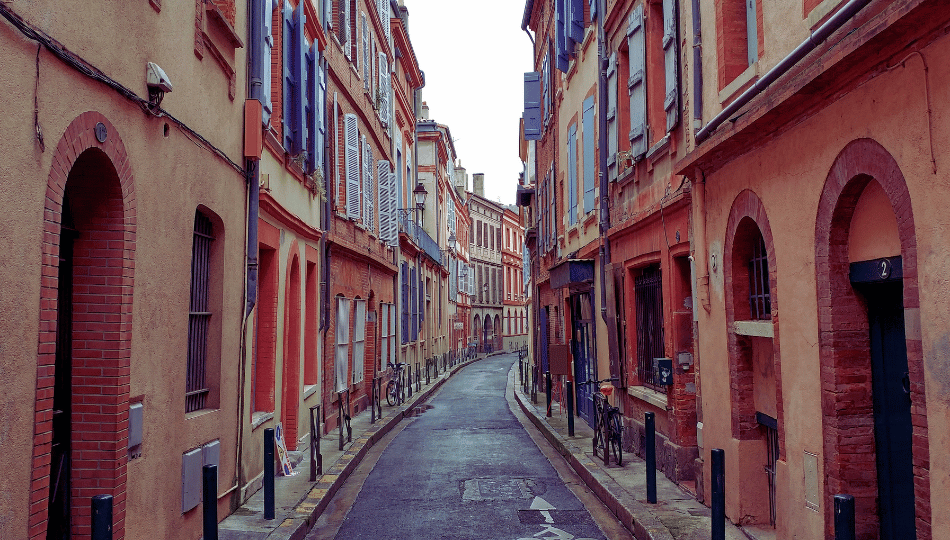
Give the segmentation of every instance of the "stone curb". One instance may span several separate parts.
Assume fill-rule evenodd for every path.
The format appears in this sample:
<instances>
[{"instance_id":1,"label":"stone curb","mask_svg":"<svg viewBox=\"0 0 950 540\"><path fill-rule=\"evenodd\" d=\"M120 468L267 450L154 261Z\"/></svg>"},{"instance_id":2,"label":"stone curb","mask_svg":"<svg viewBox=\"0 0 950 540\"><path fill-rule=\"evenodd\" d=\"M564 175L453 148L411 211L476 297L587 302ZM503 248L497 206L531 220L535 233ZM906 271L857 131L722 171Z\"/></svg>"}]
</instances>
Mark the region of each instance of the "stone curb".
<instances>
[{"instance_id":1,"label":"stone curb","mask_svg":"<svg viewBox=\"0 0 950 540\"><path fill-rule=\"evenodd\" d=\"M524 395L519 384L515 380L514 387L514 395L521 409L542 434L567 461L584 482L638 540L673 540L673 536L670 532L645 504L643 504L611 478L597 462L590 459L583 450L572 441L559 434L546 420L539 415L533 405L526 405L525 401L529 398ZM516 377L516 369L514 365L509 373L510 378Z\"/></svg>"},{"instance_id":2,"label":"stone curb","mask_svg":"<svg viewBox=\"0 0 950 540\"><path fill-rule=\"evenodd\" d=\"M458 364L450 369L447 376L440 376L430 387L415 394L399 409L392 411L378 423L373 425L361 434L356 434L352 444L337 461L319 478L305 498L295 506L296 517L286 519L267 536L267 540L303 540L329 504L333 497L359 465L366 454L378 441L390 431L414 408L426 400L460 369L489 356L505 353L492 353L484 357L472 359Z\"/></svg>"}]
</instances>

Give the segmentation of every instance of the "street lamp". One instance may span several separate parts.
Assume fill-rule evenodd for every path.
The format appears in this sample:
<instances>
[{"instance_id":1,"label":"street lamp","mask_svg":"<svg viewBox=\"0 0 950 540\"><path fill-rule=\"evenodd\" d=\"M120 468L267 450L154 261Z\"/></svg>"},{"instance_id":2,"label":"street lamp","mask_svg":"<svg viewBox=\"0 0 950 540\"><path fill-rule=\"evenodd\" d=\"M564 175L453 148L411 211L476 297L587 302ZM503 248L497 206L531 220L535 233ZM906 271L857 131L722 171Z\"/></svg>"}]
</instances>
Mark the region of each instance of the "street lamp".
<instances>
[{"instance_id":1,"label":"street lamp","mask_svg":"<svg viewBox=\"0 0 950 540\"><path fill-rule=\"evenodd\" d=\"M425 201L427 196L427 191L421 182L419 181L413 191L415 203L418 210L424 210Z\"/></svg>"},{"instance_id":2,"label":"street lamp","mask_svg":"<svg viewBox=\"0 0 950 540\"><path fill-rule=\"evenodd\" d=\"M443 257L447 257L455 253L456 249L455 247L456 243L456 238L454 232L452 232L447 240L447 248L438 250L443 254ZM445 264L442 265L445 266Z\"/></svg>"}]
</instances>

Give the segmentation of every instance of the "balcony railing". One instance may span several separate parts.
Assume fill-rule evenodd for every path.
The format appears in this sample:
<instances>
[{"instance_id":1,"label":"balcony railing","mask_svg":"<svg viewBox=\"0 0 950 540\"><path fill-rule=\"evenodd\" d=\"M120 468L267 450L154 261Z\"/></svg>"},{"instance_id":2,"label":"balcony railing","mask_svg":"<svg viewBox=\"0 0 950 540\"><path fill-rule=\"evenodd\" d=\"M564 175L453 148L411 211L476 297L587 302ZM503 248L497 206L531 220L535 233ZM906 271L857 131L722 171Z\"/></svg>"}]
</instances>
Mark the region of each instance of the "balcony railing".
<instances>
[{"instance_id":1,"label":"balcony railing","mask_svg":"<svg viewBox=\"0 0 950 540\"><path fill-rule=\"evenodd\" d=\"M444 267L448 266L448 260L440 250L438 243L415 221L411 219L412 213L408 211L399 211L399 229L400 233L404 233L422 250L431 258L436 261Z\"/></svg>"}]
</instances>

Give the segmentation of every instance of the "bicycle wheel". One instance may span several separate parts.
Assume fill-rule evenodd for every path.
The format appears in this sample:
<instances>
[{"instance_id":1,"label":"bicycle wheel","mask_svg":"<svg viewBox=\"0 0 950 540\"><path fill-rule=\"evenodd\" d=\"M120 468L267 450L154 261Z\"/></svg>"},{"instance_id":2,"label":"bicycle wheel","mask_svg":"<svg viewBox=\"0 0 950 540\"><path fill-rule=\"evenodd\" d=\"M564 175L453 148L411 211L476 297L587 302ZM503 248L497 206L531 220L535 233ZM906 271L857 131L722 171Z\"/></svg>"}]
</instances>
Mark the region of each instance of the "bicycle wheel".
<instances>
[{"instance_id":1,"label":"bicycle wheel","mask_svg":"<svg viewBox=\"0 0 950 540\"><path fill-rule=\"evenodd\" d=\"M395 381L391 380L387 385L386 394L387 402L390 406L394 406L397 402L397 386Z\"/></svg>"},{"instance_id":2,"label":"bicycle wheel","mask_svg":"<svg viewBox=\"0 0 950 540\"><path fill-rule=\"evenodd\" d=\"M622 466L622 423L619 414L612 414L610 420L610 431L612 432L610 440L610 447L615 457L618 466Z\"/></svg>"}]
</instances>

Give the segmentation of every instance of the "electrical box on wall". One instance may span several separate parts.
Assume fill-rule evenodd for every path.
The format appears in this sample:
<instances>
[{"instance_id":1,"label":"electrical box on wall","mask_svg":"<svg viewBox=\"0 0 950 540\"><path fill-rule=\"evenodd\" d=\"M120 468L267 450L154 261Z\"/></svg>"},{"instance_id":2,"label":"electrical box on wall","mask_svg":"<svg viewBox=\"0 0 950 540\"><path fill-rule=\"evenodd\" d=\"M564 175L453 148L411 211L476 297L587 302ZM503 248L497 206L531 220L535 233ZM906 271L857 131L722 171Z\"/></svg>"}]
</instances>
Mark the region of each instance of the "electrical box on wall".
<instances>
[{"instance_id":1,"label":"electrical box on wall","mask_svg":"<svg viewBox=\"0 0 950 540\"><path fill-rule=\"evenodd\" d=\"M220 461L220 441L216 439L200 447L184 453L182 459L182 514L196 508L202 500L202 467L209 464L218 466Z\"/></svg>"},{"instance_id":2,"label":"electrical box on wall","mask_svg":"<svg viewBox=\"0 0 950 540\"><path fill-rule=\"evenodd\" d=\"M129 459L135 459L141 456L141 449L143 438L143 415L144 409L143 404L139 402L130 405L129 416L129 434L128 443Z\"/></svg>"}]
</instances>

